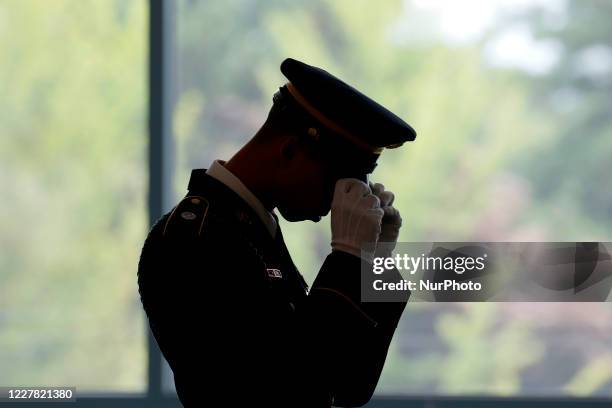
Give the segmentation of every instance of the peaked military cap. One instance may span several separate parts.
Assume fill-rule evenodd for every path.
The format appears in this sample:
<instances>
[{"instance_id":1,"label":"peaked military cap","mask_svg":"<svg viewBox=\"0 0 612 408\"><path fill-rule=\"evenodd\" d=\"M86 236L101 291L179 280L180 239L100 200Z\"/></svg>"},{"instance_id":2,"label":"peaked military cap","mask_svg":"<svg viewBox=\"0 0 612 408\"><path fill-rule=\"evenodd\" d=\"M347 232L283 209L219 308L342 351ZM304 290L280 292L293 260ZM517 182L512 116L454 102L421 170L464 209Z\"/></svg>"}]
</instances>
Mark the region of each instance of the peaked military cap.
<instances>
[{"instance_id":1,"label":"peaked military cap","mask_svg":"<svg viewBox=\"0 0 612 408\"><path fill-rule=\"evenodd\" d=\"M396 148L406 142L415 140L416 132L410 125L388 110L356 89L324 70L287 57L282 63L280 69L290 82L280 89L304 110L336 135L344 138L359 148L375 154L380 154L384 148Z\"/></svg>"}]
</instances>

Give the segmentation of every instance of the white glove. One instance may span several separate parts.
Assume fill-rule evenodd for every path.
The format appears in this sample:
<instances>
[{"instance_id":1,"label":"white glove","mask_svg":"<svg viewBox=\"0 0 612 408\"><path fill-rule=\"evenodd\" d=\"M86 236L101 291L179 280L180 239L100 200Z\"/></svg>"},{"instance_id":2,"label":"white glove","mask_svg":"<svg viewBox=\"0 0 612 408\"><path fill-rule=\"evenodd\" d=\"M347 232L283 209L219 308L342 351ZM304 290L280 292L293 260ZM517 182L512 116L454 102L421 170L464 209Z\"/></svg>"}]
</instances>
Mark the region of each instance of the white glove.
<instances>
[{"instance_id":1,"label":"white glove","mask_svg":"<svg viewBox=\"0 0 612 408\"><path fill-rule=\"evenodd\" d=\"M370 185L373 194L379 198L384 214L381 225L381 232L379 236L378 243L384 243L381 245L377 245L376 256L389 257L395 248L399 236L399 232L402 224L402 219L398 210L392 206L394 199L394 194L390 191L384 191L384 185L378 183Z\"/></svg>"},{"instance_id":2,"label":"white glove","mask_svg":"<svg viewBox=\"0 0 612 408\"><path fill-rule=\"evenodd\" d=\"M331 222L332 238L331 245L333 250L342 251L355 255L371 262L373 257L376 244L381 231L381 223L384 213L380 206L380 199L372 193L369 186L360 180L350 178L339 180L336 184L331 207Z\"/></svg>"}]
</instances>

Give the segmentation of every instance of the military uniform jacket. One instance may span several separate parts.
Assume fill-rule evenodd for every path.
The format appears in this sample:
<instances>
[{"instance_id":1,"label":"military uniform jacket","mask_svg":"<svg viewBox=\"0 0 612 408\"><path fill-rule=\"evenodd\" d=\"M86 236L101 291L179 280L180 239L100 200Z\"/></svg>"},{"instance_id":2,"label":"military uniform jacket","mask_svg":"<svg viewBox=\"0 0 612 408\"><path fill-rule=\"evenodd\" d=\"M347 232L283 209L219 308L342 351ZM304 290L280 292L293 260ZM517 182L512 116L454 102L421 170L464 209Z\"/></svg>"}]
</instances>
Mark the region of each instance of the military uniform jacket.
<instances>
[{"instance_id":1,"label":"military uniform jacket","mask_svg":"<svg viewBox=\"0 0 612 408\"><path fill-rule=\"evenodd\" d=\"M326 259L310 290L291 260L279 228L274 239L247 203L233 191L201 170L193 170L188 194L172 211L162 217L150 231L142 250L138 272L139 292L152 332L173 372L178 396L185 407L222 406L302 407L359 406L365 404L373 393L383 366L388 347L406 302L366 303L360 301L360 258L334 250Z\"/></svg>"}]
</instances>

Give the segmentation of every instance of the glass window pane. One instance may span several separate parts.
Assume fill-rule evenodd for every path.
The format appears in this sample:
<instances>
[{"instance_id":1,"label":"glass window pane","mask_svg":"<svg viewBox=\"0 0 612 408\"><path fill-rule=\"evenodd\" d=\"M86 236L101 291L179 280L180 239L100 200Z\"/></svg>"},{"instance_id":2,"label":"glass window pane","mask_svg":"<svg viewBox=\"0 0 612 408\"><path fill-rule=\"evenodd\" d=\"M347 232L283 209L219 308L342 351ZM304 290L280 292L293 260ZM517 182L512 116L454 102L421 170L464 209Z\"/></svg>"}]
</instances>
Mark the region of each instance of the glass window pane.
<instances>
[{"instance_id":1,"label":"glass window pane","mask_svg":"<svg viewBox=\"0 0 612 408\"><path fill-rule=\"evenodd\" d=\"M453 0L427 1L209 1L183 0L178 2L178 96L173 115L176 150L175 197L184 195L190 168L207 167L215 158L227 159L263 124L274 92L286 81L279 71L280 61L289 56L326 68L407 119L420 132L416 142L385 153L372 179L379 180L396 193L396 201L405 221L400 239L406 241L543 241L608 240L612 235L612 198L609 185L612 117L609 112L611 56L610 8L599 1L573 0L564 1L510 2L501 0L458 2ZM612 396L612 309L609 304L409 304L394 340L378 390L382 394L603 395ZM311 282L329 249L329 219L319 223L282 224L283 229L295 261Z\"/></svg>"},{"instance_id":2,"label":"glass window pane","mask_svg":"<svg viewBox=\"0 0 612 408\"><path fill-rule=\"evenodd\" d=\"M147 2L143 0L118 1L96 0L8 0L0 3L0 121L2 129L0 140L0 171L2 198L0 222L0 383L4 386L76 386L79 391L143 391L146 384L146 345L144 320L136 285L136 268L140 248L147 229L146 202L146 144Z\"/></svg>"}]
</instances>

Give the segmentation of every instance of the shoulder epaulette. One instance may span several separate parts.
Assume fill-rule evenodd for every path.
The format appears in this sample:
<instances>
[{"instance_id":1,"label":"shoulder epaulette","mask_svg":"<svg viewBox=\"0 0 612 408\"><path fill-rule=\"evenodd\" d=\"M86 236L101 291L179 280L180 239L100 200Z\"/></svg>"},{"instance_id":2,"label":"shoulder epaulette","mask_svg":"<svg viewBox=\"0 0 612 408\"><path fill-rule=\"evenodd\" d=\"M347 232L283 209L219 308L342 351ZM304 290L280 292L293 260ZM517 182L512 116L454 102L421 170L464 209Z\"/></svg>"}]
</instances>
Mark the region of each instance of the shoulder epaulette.
<instances>
[{"instance_id":1,"label":"shoulder epaulette","mask_svg":"<svg viewBox=\"0 0 612 408\"><path fill-rule=\"evenodd\" d=\"M205 198L201 196L187 196L175 207L168 217L164 226L163 233L164 236L169 235L192 236L199 236L202 234L205 220L209 209L209 201Z\"/></svg>"}]
</instances>

